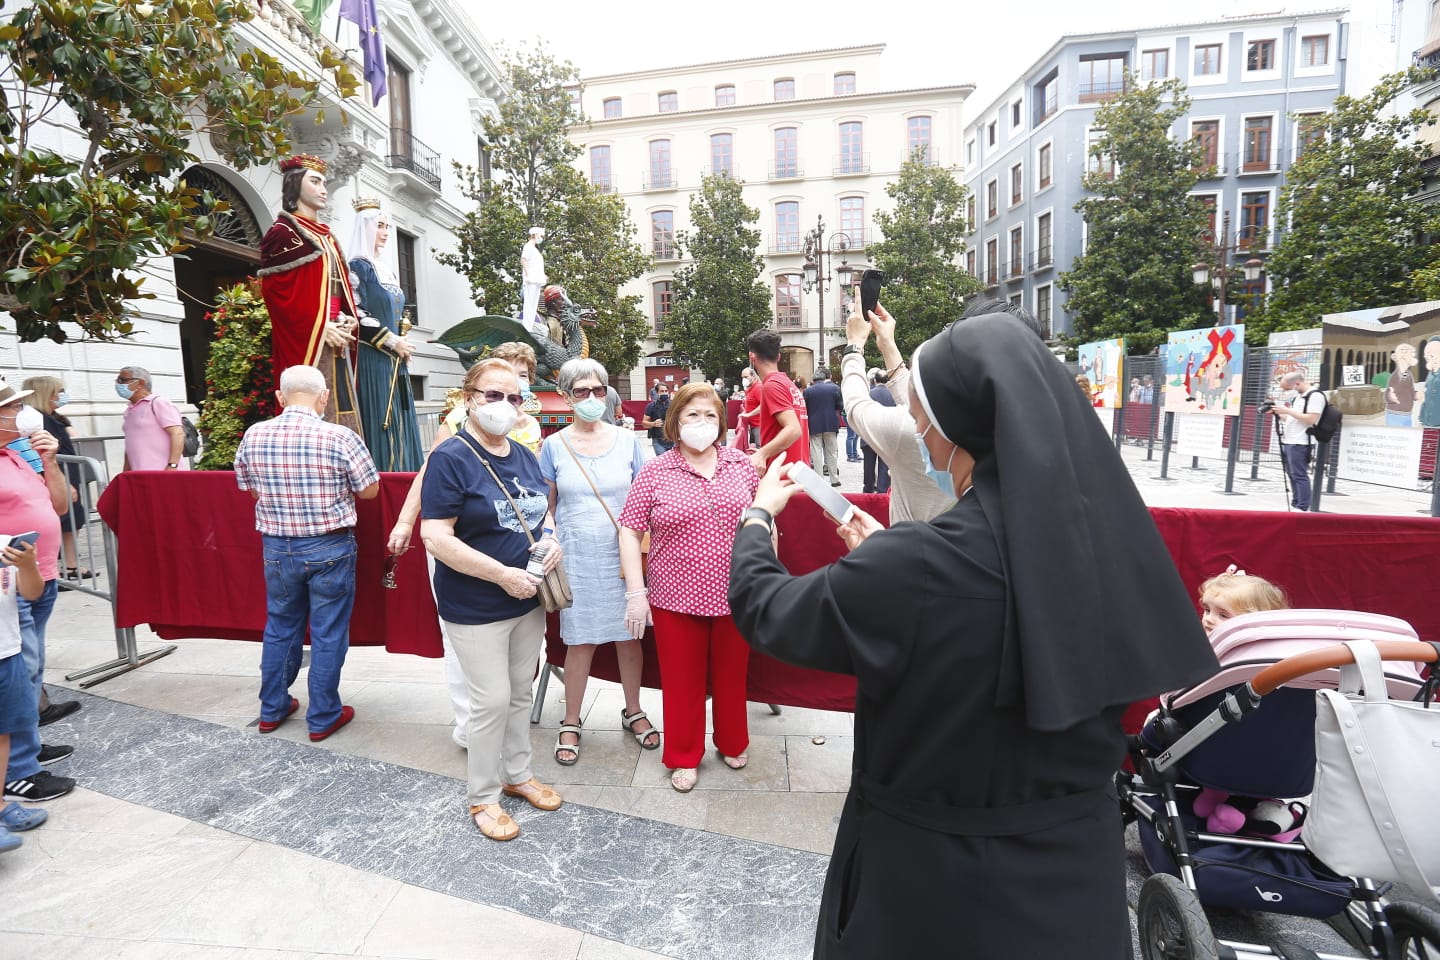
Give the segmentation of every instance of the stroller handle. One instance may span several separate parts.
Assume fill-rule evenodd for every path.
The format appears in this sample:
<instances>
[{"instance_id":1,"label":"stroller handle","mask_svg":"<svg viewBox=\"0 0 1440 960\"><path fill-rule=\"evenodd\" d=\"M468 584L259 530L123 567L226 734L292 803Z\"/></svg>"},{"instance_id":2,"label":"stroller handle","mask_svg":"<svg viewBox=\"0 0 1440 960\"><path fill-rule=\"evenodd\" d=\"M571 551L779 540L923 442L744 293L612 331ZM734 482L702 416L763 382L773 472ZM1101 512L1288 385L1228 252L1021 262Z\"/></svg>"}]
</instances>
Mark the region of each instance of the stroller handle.
<instances>
[{"instance_id":1,"label":"stroller handle","mask_svg":"<svg viewBox=\"0 0 1440 960\"><path fill-rule=\"evenodd\" d=\"M1354 662L1350 649L1343 644L1338 643L1286 658L1268 667L1252 678L1249 685L1258 696L1265 696L1284 684L1316 672L1340 667ZM1440 645L1417 641L1387 641L1375 641L1375 646L1382 660L1436 663L1440 658Z\"/></svg>"}]
</instances>

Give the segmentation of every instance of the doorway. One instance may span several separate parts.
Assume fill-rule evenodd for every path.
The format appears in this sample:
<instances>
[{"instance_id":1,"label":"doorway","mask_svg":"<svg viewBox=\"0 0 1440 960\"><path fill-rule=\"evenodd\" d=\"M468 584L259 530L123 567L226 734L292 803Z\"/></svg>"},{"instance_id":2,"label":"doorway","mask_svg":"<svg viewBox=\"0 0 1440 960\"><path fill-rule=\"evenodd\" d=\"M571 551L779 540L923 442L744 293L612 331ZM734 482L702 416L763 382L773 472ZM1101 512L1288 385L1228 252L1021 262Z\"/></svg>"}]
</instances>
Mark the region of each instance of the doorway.
<instances>
[{"instance_id":1,"label":"doorway","mask_svg":"<svg viewBox=\"0 0 1440 960\"><path fill-rule=\"evenodd\" d=\"M185 254L174 259L175 284L184 312L180 327L180 342L187 403L198 406L206 397L206 371L214 335L214 323L205 317L214 309L216 293L221 289L242 282L253 275L260 261L259 247L263 232L251 206L237 188L220 173L211 168L196 166L186 171L183 178L188 185L205 192L216 201L224 201L229 209L216 212L213 205L201 201L194 210L194 216L210 215L216 227L210 239L196 243Z\"/></svg>"}]
</instances>

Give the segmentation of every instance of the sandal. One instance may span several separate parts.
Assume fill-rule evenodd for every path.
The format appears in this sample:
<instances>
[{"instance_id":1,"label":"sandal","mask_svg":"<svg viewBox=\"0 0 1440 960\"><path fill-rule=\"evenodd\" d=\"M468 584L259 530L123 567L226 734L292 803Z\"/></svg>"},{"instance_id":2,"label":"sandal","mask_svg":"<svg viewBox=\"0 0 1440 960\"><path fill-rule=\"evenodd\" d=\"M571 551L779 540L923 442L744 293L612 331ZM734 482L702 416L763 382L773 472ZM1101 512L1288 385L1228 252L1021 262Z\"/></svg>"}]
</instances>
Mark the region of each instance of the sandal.
<instances>
[{"instance_id":1,"label":"sandal","mask_svg":"<svg viewBox=\"0 0 1440 960\"><path fill-rule=\"evenodd\" d=\"M660 744L660 737L658 729L651 723L648 729L641 731L634 730L634 724L641 720L649 720L644 711L638 711L633 714L628 714L622 706L621 714L622 726L632 734L643 749L652 750L659 748ZM653 735L655 740L649 743L645 742Z\"/></svg>"},{"instance_id":2,"label":"sandal","mask_svg":"<svg viewBox=\"0 0 1440 960\"><path fill-rule=\"evenodd\" d=\"M561 795L553 789L532 777L522 784L502 784L502 794L523 799L535 808L544 811L553 811L559 809L563 802Z\"/></svg>"},{"instance_id":3,"label":"sandal","mask_svg":"<svg viewBox=\"0 0 1440 960\"><path fill-rule=\"evenodd\" d=\"M559 727L554 752L556 762L564 766L573 766L578 760L583 721L582 719L573 724L563 724ZM567 732L576 736L576 742L572 744L564 743L561 739ZM563 751L567 751L571 754L568 759L561 756Z\"/></svg>"},{"instance_id":4,"label":"sandal","mask_svg":"<svg viewBox=\"0 0 1440 960\"><path fill-rule=\"evenodd\" d=\"M727 756L717 748L716 753L717 757L727 766L733 770L739 770L745 768L748 764L748 754L742 753L734 757Z\"/></svg>"},{"instance_id":5,"label":"sandal","mask_svg":"<svg viewBox=\"0 0 1440 960\"><path fill-rule=\"evenodd\" d=\"M687 793L694 789L698 781L698 768L678 768L673 771L670 779L672 787L678 792Z\"/></svg>"},{"instance_id":6,"label":"sandal","mask_svg":"<svg viewBox=\"0 0 1440 960\"><path fill-rule=\"evenodd\" d=\"M95 575L91 569L78 567L66 567L65 572L64 579L70 580L94 579Z\"/></svg>"},{"instance_id":7,"label":"sandal","mask_svg":"<svg viewBox=\"0 0 1440 960\"><path fill-rule=\"evenodd\" d=\"M497 804L490 804L471 808L471 816L482 835L489 839L499 841L508 841L517 837L520 831L517 823Z\"/></svg>"}]
</instances>

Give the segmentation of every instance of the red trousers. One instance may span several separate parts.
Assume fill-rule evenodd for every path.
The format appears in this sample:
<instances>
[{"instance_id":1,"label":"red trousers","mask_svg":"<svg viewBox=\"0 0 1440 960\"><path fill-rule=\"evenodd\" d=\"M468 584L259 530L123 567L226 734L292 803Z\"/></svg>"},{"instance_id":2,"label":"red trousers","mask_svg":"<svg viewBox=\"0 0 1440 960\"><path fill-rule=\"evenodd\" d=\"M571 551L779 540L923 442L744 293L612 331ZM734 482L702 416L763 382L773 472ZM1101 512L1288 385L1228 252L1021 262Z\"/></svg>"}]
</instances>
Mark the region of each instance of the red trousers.
<instances>
[{"instance_id":1,"label":"red trousers","mask_svg":"<svg viewBox=\"0 0 1440 960\"><path fill-rule=\"evenodd\" d=\"M704 617L651 608L660 672L665 727L662 763L668 768L698 768L705 749L705 701L708 683L711 696L715 747L731 758L744 752L749 745L746 688L749 648L730 616Z\"/></svg>"}]
</instances>

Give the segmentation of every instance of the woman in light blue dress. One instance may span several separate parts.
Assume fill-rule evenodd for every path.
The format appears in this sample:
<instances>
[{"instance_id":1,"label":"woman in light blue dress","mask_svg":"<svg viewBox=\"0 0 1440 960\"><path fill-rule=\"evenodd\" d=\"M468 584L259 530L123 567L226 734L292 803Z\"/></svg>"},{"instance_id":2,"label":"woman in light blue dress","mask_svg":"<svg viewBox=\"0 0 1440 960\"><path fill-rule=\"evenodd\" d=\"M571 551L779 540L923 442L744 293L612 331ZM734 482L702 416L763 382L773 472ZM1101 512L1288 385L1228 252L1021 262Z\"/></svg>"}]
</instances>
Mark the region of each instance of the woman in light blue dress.
<instances>
[{"instance_id":1,"label":"woman in light blue dress","mask_svg":"<svg viewBox=\"0 0 1440 960\"><path fill-rule=\"evenodd\" d=\"M601 363L583 358L566 361L557 375L558 390L575 411L574 424L546 438L540 452L540 471L549 484L550 504L566 559L566 568L574 598L572 606L560 612L561 636L567 648L564 681L566 710L554 750L557 762L568 767L579 759L582 718L580 712L595 650L599 644L614 643L625 701L620 720L644 749L658 749L661 737L639 706L643 656L640 640L631 638L625 624L625 583L620 574L617 519L634 478L645 462L634 432L603 422L608 376Z\"/></svg>"}]
</instances>

